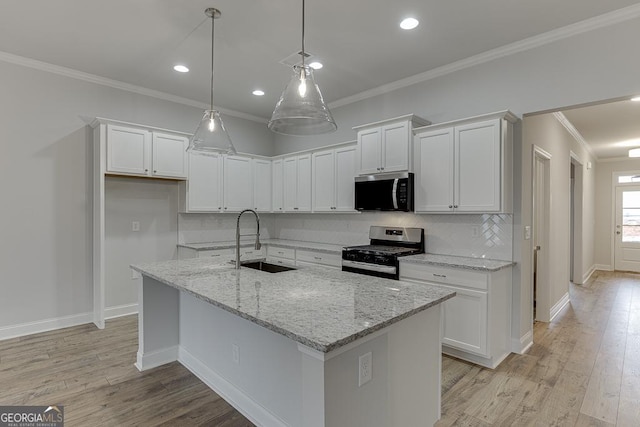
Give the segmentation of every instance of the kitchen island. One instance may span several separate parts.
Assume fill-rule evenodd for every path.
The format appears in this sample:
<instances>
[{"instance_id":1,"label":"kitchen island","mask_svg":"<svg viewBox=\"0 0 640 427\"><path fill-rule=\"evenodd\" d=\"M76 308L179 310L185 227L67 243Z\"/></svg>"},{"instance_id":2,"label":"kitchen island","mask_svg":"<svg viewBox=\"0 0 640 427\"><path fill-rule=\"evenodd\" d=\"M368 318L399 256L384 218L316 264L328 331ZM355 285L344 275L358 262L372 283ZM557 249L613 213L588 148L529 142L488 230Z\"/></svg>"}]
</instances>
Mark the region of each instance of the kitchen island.
<instances>
[{"instance_id":1,"label":"kitchen island","mask_svg":"<svg viewBox=\"0 0 640 427\"><path fill-rule=\"evenodd\" d=\"M144 275L139 297L139 348L136 366L142 371L177 360L181 363L257 425L272 426L386 426L399 425L430 426L439 418L441 357L440 332L440 304L456 294L440 287L383 279L319 267L309 267L273 274L243 267L239 270L228 264L217 264L208 259L199 258L131 266Z\"/></svg>"}]
</instances>

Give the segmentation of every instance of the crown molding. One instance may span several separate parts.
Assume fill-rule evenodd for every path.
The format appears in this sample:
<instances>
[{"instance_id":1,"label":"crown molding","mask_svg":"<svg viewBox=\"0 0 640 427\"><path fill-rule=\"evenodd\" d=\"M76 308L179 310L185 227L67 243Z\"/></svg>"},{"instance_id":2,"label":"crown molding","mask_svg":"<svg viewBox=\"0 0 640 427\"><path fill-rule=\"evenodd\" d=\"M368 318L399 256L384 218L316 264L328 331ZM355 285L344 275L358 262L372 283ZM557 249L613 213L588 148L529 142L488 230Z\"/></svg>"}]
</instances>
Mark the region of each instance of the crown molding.
<instances>
[{"instance_id":1,"label":"crown molding","mask_svg":"<svg viewBox=\"0 0 640 427\"><path fill-rule=\"evenodd\" d=\"M515 42L424 72L347 97L332 102L327 105L331 108L335 108L380 95L468 68L514 54L525 51L573 36L640 17L640 4L636 4L591 18Z\"/></svg>"},{"instance_id":2,"label":"crown molding","mask_svg":"<svg viewBox=\"0 0 640 427\"><path fill-rule=\"evenodd\" d=\"M565 128L573 137L594 159L594 160L598 161L599 159L595 154L593 150L580 133L566 117L562 112L554 112L553 115Z\"/></svg>"},{"instance_id":3,"label":"crown molding","mask_svg":"<svg viewBox=\"0 0 640 427\"><path fill-rule=\"evenodd\" d=\"M640 162L640 158L633 158L626 156L628 157L615 157L599 159L598 162L607 163L613 163L629 161L633 161ZM618 172L620 171L616 171L614 172Z\"/></svg>"},{"instance_id":4,"label":"crown molding","mask_svg":"<svg viewBox=\"0 0 640 427\"><path fill-rule=\"evenodd\" d=\"M201 102L178 96L111 79L65 67L60 66L0 51L0 61L14 64L91 83L109 87L150 97L202 109L210 109L209 105ZM216 107L222 114L265 124L269 121L264 118L237 111L219 108Z\"/></svg>"}]
</instances>

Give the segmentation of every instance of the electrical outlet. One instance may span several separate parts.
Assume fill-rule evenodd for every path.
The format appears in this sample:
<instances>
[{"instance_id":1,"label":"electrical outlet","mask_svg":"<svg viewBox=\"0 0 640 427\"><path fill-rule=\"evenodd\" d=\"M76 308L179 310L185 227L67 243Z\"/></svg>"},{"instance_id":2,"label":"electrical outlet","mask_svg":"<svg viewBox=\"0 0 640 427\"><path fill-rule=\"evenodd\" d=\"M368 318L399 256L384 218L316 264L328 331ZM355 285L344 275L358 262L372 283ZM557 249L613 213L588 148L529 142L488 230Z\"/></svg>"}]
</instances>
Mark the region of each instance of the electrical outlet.
<instances>
[{"instance_id":1,"label":"electrical outlet","mask_svg":"<svg viewBox=\"0 0 640 427\"><path fill-rule=\"evenodd\" d=\"M140 231L140 222L138 221L133 221L132 224L132 231L136 232Z\"/></svg>"},{"instance_id":2,"label":"electrical outlet","mask_svg":"<svg viewBox=\"0 0 640 427\"><path fill-rule=\"evenodd\" d=\"M239 352L239 348L237 344L232 344L232 359L235 364L239 364L239 357L240 359Z\"/></svg>"},{"instance_id":3,"label":"electrical outlet","mask_svg":"<svg viewBox=\"0 0 640 427\"><path fill-rule=\"evenodd\" d=\"M479 230L477 226L473 226L475 227L472 227L472 237L476 238L477 237L479 236Z\"/></svg>"},{"instance_id":4,"label":"electrical outlet","mask_svg":"<svg viewBox=\"0 0 640 427\"><path fill-rule=\"evenodd\" d=\"M358 386L361 387L372 379L372 354L373 353L369 352L359 357L359 363L358 367L359 375Z\"/></svg>"}]
</instances>

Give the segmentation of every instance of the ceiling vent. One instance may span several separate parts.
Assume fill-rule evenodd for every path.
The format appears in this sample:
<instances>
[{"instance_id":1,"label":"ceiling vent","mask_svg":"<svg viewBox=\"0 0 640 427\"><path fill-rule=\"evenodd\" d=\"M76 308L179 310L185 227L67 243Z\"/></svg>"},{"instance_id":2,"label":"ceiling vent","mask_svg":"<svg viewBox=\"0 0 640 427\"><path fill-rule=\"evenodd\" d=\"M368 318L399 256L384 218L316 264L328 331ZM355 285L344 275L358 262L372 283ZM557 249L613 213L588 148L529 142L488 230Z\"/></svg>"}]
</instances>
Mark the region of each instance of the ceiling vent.
<instances>
[{"instance_id":1,"label":"ceiling vent","mask_svg":"<svg viewBox=\"0 0 640 427\"><path fill-rule=\"evenodd\" d=\"M301 65L301 59L302 51L298 51L293 53L287 57L278 62L288 67L292 67L295 65ZM314 55L304 51L305 63L310 63L314 56Z\"/></svg>"}]
</instances>

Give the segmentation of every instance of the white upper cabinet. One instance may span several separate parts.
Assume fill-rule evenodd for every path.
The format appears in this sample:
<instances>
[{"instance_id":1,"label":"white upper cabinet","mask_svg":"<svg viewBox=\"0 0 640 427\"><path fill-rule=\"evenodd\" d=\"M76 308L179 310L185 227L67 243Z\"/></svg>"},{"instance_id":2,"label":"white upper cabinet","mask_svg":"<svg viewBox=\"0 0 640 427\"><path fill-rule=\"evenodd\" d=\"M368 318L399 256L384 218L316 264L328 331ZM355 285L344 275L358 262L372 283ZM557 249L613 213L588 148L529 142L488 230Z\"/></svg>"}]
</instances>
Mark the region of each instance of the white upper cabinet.
<instances>
[{"instance_id":1,"label":"white upper cabinet","mask_svg":"<svg viewBox=\"0 0 640 427\"><path fill-rule=\"evenodd\" d=\"M160 176L186 179L188 175L188 161L185 153L188 146L188 139L183 136L167 134L165 133L153 132L152 137L152 172L153 176Z\"/></svg>"},{"instance_id":2,"label":"white upper cabinet","mask_svg":"<svg viewBox=\"0 0 640 427\"><path fill-rule=\"evenodd\" d=\"M283 163L284 163L282 158L279 158L272 161L272 212L283 212L284 208L284 202L283 195L284 176Z\"/></svg>"},{"instance_id":3,"label":"white upper cabinet","mask_svg":"<svg viewBox=\"0 0 640 427\"><path fill-rule=\"evenodd\" d=\"M107 124L107 162L106 169L107 173L132 175L163 178L186 179L188 163L185 151L188 145L188 140L185 136L154 131L138 128L109 124Z\"/></svg>"},{"instance_id":4,"label":"white upper cabinet","mask_svg":"<svg viewBox=\"0 0 640 427\"><path fill-rule=\"evenodd\" d=\"M238 212L247 209L253 209L253 181L252 160L250 157L238 156L224 156L223 189L223 212Z\"/></svg>"},{"instance_id":5,"label":"white upper cabinet","mask_svg":"<svg viewBox=\"0 0 640 427\"><path fill-rule=\"evenodd\" d=\"M410 145L412 137L412 130L414 126L423 126L431 123L412 114L400 117L365 125L354 127L357 132L357 145L358 173L362 175L410 170L412 162Z\"/></svg>"},{"instance_id":6,"label":"white upper cabinet","mask_svg":"<svg viewBox=\"0 0 640 427\"><path fill-rule=\"evenodd\" d=\"M303 155L285 157L283 161L283 210L287 212L311 212L311 154L305 154Z\"/></svg>"},{"instance_id":7,"label":"white upper cabinet","mask_svg":"<svg viewBox=\"0 0 640 427\"><path fill-rule=\"evenodd\" d=\"M416 180L415 196L416 200L415 212L506 213L512 212L512 145L513 123L517 120L510 112L501 112L465 120L424 127L415 130L414 153Z\"/></svg>"},{"instance_id":8,"label":"white upper cabinet","mask_svg":"<svg viewBox=\"0 0 640 427\"><path fill-rule=\"evenodd\" d=\"M312 182L313 212L337 212L354 211L354 178L357 173L356 168L356 144L351 144L347 146L313 153L313 177Z\"/></svg>"},{"instance_id":9,"label":"white upper cabinet","mask_svg":"<svg viewBox=\"0 0 640 427\"><path fill-rule=\"evenodd\" d=\"M222 184L223 172L223 155L218 153L196 154L190 152L189 157L189 178L187 182L187 211L194 212L218 212L222 211L223 197L223 188Z\"/></svg>"},{"instance_id":10,"label":"white upper cabinet","mask_svg":"<svg viewBox=\"0 0 640 427\"><path fill-rule=\"evenodd\" d=\"M253 187L253 194L254 210L261 212L270 212L272 208L272 164L271 160L261 159L253 159L253 178L254 182Z\"/></svg>"}]
</instances>

